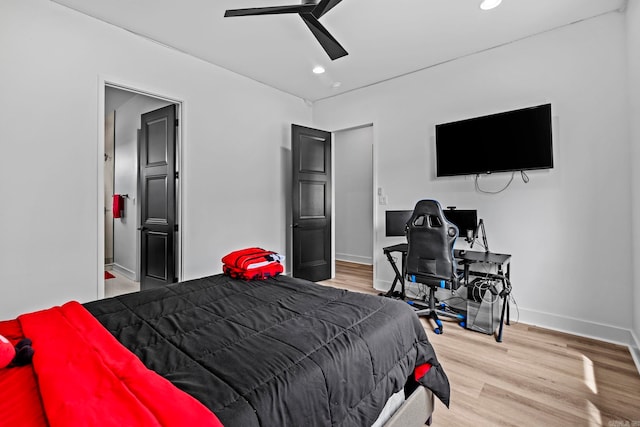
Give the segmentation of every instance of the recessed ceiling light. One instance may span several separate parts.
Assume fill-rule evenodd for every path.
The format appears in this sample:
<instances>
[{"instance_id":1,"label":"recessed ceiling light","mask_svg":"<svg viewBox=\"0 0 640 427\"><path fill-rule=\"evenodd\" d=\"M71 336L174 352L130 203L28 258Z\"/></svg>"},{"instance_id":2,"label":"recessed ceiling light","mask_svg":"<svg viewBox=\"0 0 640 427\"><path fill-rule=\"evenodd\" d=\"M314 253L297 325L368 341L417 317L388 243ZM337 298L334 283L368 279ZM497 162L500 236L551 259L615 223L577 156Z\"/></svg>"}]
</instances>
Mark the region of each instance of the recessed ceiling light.
<instances>
[{"instance_id":1,"label":"recessed ceiling light","mask_svg":"<svg viewBox=\"0 0 640 427\"><path fill-rule=\"evenodd\" d=\"M325 72L325 68L321 66L317 66L312 69L313 73L317 74L321 74Z\"/></svg>"},{"instance_id":2,"label":"recessed ceiling light","mask_svg":"<svg viewBox=\"0 0 640 427\"><path fill-rule=\"evenodd\" d=\"M496 7L500 4L502 0L483 0L481 4L480 3L480 8L484 10L488 10L492 9Z\"/></svg>"}]
</instances>

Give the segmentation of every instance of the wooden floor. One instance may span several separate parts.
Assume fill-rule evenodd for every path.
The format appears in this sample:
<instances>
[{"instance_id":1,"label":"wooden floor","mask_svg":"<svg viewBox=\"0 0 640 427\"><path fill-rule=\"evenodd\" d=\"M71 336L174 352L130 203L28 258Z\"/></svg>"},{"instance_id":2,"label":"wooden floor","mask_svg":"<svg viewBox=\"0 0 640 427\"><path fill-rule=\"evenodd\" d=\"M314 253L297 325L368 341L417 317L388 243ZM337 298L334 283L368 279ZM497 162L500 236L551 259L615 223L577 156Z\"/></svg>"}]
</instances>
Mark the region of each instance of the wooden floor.
<instances>
[{"instance_id":1,"label":"wooden floor","mask_svg":"<svg viewBox=\"0 0 640 427\"><path fill-rule=\"evenodd\" d=\"M444 335L435 335L425 319L421 319L440 362L448 375L451 386L451 404L449 410L437 400L432 426L583 426L640 427L640 377L627 347L602 342L522 324L514 324L505 327L503 343L497 343L493 336L463 329L452 322L445 322ZM372 267L337 261L337 278L320 283L360 292L377 294L372 285Z\"/></svg>"}]
</instances>

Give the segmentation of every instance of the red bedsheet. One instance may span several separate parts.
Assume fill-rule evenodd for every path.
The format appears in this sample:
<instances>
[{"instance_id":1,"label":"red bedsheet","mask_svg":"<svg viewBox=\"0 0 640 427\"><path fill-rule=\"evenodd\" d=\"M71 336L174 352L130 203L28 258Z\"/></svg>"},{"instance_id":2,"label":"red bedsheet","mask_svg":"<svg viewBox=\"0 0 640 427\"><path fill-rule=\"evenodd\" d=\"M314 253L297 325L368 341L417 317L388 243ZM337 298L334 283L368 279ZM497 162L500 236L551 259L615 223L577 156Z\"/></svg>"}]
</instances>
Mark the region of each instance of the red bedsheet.
<instances>
[{"instance_id":1,"label":"red bedsheet","mask_svg":"<svg viewBox=\"0 0 640 427\"><path fill-rule=\"evenodd\" d=\"M0 369L0 427L38 427L47 426L41 402L37 384L32 365L28 366ZM15 345L24 337L19 323L16 319L7 321L0 321L0 333Z\"/></svg>"},{"instance_id":2,"label":"red bedsheet","mask_svg":"<svg viewBox=\"0 0 640 427\"><path fill-rule=\"evenodd\" d=\"M90 314L78 302L71 302L62 306L19 316L18 321L0 322L0 332L15 343L24 335L33 341L35 353L32 366L0 370L0 426L104 426L158 426L167 427L191 425L204 426L222 426L216 416L197 400L173 386L170 382L144 366L137 357L125 348Z\"/></svg>"}]
</instances>

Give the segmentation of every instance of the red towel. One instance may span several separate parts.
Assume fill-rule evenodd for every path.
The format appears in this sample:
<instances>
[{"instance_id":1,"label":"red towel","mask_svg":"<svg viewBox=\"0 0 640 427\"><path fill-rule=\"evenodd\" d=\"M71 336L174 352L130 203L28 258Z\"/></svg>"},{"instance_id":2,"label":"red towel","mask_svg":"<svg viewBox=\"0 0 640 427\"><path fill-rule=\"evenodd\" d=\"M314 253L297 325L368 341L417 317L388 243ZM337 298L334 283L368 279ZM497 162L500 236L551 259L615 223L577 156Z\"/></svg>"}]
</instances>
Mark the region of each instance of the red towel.
<instances>
[{"instance_id":1,"label":"red towel","mask_svg":"<svg viewBox=\"0 0 640 427\"><path fill-rule=\"evenodd\" d=\"M113 218L121 218L123 210L124 210L124 200L122 196L118 194L114 194L113 197L112 212L113 210Z\"/></svg>"}]
</instances>

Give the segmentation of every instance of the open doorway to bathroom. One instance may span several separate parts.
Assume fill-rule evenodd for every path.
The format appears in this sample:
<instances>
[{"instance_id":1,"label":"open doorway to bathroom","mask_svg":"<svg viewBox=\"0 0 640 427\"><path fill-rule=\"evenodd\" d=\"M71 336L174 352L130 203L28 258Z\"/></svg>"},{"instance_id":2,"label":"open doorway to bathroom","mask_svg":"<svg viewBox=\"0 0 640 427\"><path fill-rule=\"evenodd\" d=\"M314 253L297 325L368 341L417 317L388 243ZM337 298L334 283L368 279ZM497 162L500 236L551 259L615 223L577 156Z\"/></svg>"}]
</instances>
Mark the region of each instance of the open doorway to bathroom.
<instances>
[{"instance_id":1,"label":"open doorway to bathroom","mask_svg":"<svg viewBox=\"0 0 640 427\"><path fill-rule=\"evenodd\" d=\"M180 112L180 105L172 101L129 89L105 84L104 111L105 116L104 159L104 260L105 269L104 296L109 297L125 293L135 292L141 289L141 279L148 279L148 259L158 260L158 257L146 257L149 239L145 234L148 229L141 218L146 215L149 198L141 184L140 162L141 140L145 140L145 128L142 123L146 115L169 106L175 106L175 122L178 123L177 116ZM169 245L171 267L170 271L179 273L179 231L172 226L169 237L174 244ZM176 180L179 162L179 139L176 130L175 151L175 175L173 169L167 173L166 180ZM172 212L171 216L177 220L179 211L178 185L170 197L176 202L169 208ZM177 280L173 273L171 278L167 278L167 284ZM146 159L162 152L159 151L145 155Z\"/></svg>"}]
</instances>

